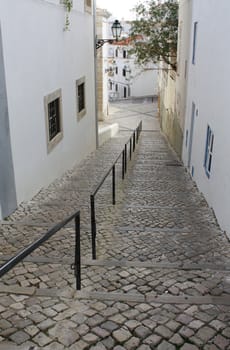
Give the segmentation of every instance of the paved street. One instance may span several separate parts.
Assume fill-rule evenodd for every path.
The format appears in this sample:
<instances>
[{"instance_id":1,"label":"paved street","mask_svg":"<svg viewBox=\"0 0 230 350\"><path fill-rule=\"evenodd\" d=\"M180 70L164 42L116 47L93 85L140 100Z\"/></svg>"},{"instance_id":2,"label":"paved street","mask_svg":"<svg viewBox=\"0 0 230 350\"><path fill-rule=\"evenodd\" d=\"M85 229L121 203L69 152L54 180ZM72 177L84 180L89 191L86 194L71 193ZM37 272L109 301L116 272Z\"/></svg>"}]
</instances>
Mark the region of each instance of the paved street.
<instances>
[{"instance_id":1,"label":"paved street","mask_svg":"<svg viewBox=\"0 0 230 350\"><path fill-rule=\"evenodd\" d=\"M0 349L89 350L103 350L107 349L124 350L148 350L152 349L165 350L205 350L230 349L230 244L224 233L220 229L210 208L185 169L160 132L157 114L157 104L147 101L137 103L114 103L110 108L112 116L108 123L116 122L120 124L119 134L90 155L78 166L70 170L46 189L42 189L30 202L22 204L14 214L0 224L1 263L22 248L36 239L49 228L80 208L81 214L82 290L75 291L75 278L71 265L74 261L74 222L68 225L1 279L0 286ZM124 180L121 179L121 158L116 167L116 206L111 204L111 174L96 196L97 242L97 260L91 260L90 194L119 155L140 120L143 120L143 130L131 160L128 161L128 169Z\"/></svg>"}]
</instances>

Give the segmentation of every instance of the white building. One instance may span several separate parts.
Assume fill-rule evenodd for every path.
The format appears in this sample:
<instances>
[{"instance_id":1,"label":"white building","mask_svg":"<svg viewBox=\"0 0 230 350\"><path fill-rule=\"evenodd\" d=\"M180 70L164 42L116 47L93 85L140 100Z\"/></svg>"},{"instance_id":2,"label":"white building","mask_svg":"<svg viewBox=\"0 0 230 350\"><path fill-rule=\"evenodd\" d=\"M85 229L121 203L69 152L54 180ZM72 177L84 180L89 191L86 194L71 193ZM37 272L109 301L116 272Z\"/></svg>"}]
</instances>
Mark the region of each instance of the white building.
<instances>
[{"instance_id":1,"label":"white building","mask_svg":"<svg viewBox=\"0 0 230 350\"><path fill-rule=\"evenodd\" d=\"M130 22L123 21L122 25L124 29L122 33L123 38L118 42L108 45L108 59L107 63L109 98L111 100L115 100L124 98L135 97L158 96L157 75L157 70L155 64L149 64L145 66L138 66L135 59L135 55L129 53L130 49L132 48L130 44L129 31L131 24Z\"/></svg>"},{"instance_id":2,"label":"white building","mask_svg":"<svg viewBox=\"0 0 230 350\"><path fill-rule=\"evenodd\" d=\"M230 127L229 108L230 93L229 86L230 68L229 64L230 58L230 50L227 37L230 30L230 23L229 19L230 7L230 0L224 0L220 1L216 0L185 0L180 2L189 9L191 21L184 22L184 27L185 31L190 33L189 50L185 46L180 49L188 52L188 61L185 68L185 77L187 81L187 93L185 123L183 149L183 160L185 164L189 169L201 192L203 192L209 204L214 210L219 223L226 232L230 235L230 217L229 213L230 203L230 165L229 158L230 140L228 131Z\"/></svg>"},{"instance_id":3,"label":"white building","mask_svg":"<svg viewBox=\"0 0 230 350\"><path fill-rule=\"evenodd\" d=\"M94 40L93 29L94 25L92 4L91 0L73 0L73 7L69 15L69 26L66 20L66 8L61 0L12 0L10 1L0 1L0 119L1 126L0 131L0 218L7 216L23 201L28 200L42 188L50 183L74 164L78 163L91 151L95 148L96 141L95 124L95 104Z\"/></svg>"}]
</instances>

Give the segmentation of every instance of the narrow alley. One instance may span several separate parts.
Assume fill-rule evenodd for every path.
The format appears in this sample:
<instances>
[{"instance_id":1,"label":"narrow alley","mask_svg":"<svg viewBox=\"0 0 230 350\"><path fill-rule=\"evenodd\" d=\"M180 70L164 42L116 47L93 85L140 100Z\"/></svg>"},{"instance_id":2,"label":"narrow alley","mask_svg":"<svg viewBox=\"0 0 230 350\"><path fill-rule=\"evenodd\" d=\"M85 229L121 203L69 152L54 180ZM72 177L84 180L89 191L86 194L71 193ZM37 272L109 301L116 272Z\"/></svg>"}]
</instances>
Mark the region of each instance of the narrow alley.
<instances>
[{"instance_id":1,"label":"narrow alley","mask_svg":"<svg viewBox=\"0 0 230 350\"><path fill-rule=\"evenodd\" d=\"M116 102L111 105L111 117L107 123L119 122L120 130L117 135L84 160L79 166L69 171L60 179L38 193L30 202L22 204L14 214L0 223L1 264L25 246L32 242L48 229L78 209L81 214L82 290L76 292L74 271L70 269L74 261L74 244L75 236L73 223L69 224L2 278L0 282L0 349L87 350L126 349L148 350L152 349L165 350L230 349L230 245L225 233L221 231L211 210L189 175L161 133L158 119L157 101ZM90 214L90 195L120 153L133 131L142 119L143 129L131 160L129 158L125 180L121 179L121 158L116 168L116 206L112 205L111 174L96 195L97 247L97 260L92 260Z\"/></svg>"}]
</instances>

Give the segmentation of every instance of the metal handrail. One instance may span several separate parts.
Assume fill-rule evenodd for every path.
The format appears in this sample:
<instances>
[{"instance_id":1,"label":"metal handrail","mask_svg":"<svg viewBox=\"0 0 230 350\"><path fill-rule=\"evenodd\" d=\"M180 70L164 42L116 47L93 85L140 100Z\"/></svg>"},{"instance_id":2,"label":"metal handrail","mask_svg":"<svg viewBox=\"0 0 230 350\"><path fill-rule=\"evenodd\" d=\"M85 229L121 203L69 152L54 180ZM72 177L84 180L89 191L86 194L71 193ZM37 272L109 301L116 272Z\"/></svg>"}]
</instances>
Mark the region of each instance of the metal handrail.
<instances>
[{"instance_id":1,"label":"metal handrail","mask_svg":"<svg viewBox=\"0 0 230 350\"><path fill-rule=\"evenodd\" d=\"M112 172L112 204L115 205L116 203L116 193L115 172L115 166L122 154L122 181L125 177L125 173L127 172L127 145L129 144L130 149L129 150L129 157L131 161L132 156L132 152L135 152L136 142L137 144L142 130L142 122L141 120L137 127L133 132L131 136L125 144L123 149L118 156L111 166L95 189L90 196L91 218L91 225L92 247L92 259L95 260L96 258L96 224L95 201L95 196L108 176Z\"/></svg>"},{"instance_id":2,"label":"metal handrail","mask_svg":"<svg viewBox=\"0 0 230 350\"><path fill-rule=\"evenodd\" d=\"M77 211L70 216L65 219L61 222L57 224L50 229L41 237L19 252L0 267L0 278L4 275L31 253L42 245L46 241L50 238L62 228L67 224L74 219L75 221L75 263L70 267L75 270L76 284L76 289L79 290L81 289L81 263L80 230L80 211Z\"/></svg>"}]
</instances>

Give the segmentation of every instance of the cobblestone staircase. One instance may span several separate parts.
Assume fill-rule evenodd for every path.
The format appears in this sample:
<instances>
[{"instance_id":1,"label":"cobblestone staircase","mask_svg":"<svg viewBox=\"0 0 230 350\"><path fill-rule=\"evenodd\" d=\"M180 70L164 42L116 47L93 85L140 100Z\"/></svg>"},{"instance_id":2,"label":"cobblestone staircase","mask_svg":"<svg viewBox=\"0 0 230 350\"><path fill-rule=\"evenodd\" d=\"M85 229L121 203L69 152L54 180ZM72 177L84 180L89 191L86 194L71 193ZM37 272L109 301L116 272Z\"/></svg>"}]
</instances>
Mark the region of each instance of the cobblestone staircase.
<instances>
[{"instance_id":1,"label":"cobblestone staircase","mask_svg":"<svg viewBox=\"0 0 230 350\"><path fill-rule=\"evenodd\" d=\"M2 261L42 233L47 228L77 209L81 208L82 228L82 292L75 292L75 278L69 266L73 263L74 245L74 228L70 225L39 249L2 279L0 285L0 348L8 341L25 349L39 348L47 350L55 349L117 349L142 349L181 349L185 350L202 349L230 349L230 255L229 242L219 227L211 210L184 168L161 134L151 105L130 105L125 108L115 104L114 119L121 118L121 131L117 136L85 160L80 167L71 170L47 189L42 190L34 199L20 207L7 221L1 223L1 233ZM111 205L111 178L107 179L96 200L97 230L97 261L91 260L91 245L89 196L92 188L120 152L131 131L126 129L132 122L136 126L140 118L144 119L143 130L135 155L129 163L127 177L121 182L121 163L117 170L117 206Z\"/></svg>"}]
</instances>

